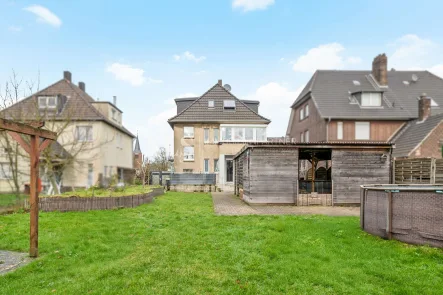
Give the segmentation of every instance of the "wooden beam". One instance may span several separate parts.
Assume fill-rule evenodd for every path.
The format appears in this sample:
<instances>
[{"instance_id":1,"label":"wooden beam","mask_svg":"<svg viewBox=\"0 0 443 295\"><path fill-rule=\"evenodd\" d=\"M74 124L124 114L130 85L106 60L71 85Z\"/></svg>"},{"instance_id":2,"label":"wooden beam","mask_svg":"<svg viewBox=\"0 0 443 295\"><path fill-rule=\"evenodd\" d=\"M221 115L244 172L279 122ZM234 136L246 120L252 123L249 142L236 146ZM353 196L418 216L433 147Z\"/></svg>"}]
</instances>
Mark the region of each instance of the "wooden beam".
<instances>
[{"instance_id":1,"label":"wooden beam","mask_svg":"<svg viewBox=\"0 0 443 295\"><path fill-rule=\"evenodd\" d=\"M8 131L12 131L33 136L33 135L47 139L49 139L56 140L57 134L54 132L49 131L33 127L25 124L12 121L4 119L0 119L0 129L4 129Z\"/></svg>"},{"instance_id":2,"label":"wooden beam","mask_svg":"<svg viewBox=\"0 0 443 295\"><path fill-rule=\"evenodd\" d=\"M39 147L39 151L40 153L52 143L53 141L49 139L44 139L42 143L41 143Z\"/></svg>"},{"instance_id":3,"label":"wooden beam","mask_svg":"<svg viewBox=\"0 0 443 295\"><path fill-rule=\"evenodd\" d=\"M38 212L39 208L38 199L38 183L39 171L38 167L39 159L39 137L32 135L30 142L31 147L30 158L30 253L29 251L30 257L38 257Z\"/></svg>"},{"instance_id":4,"label":"wooden beam","mask_svg":"<svg viewBox=\"0 0 443 295\"><path fill-rule=\"evenodd\" d=\"M22 148L29 154L31 153L31 149L29 145L20 135L21 134L12 131L8 131L8 133L13 139L17 141Z\"/></svg>"}]
</instances>

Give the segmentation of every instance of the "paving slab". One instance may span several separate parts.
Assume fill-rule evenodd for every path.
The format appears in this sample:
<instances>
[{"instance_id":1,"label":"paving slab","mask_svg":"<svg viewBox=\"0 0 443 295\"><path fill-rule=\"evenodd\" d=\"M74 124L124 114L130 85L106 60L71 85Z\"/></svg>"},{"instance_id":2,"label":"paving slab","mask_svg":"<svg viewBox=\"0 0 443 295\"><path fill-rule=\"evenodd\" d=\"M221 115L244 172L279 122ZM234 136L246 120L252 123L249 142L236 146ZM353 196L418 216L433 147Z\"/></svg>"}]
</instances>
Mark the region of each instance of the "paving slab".
<instances>
[{"instance_id":1,"label":"paving slab","mask_svg":"<svg viewBox=\"0 0 443 295\"><path fill-rule=\"evenodd\" d=\"M239 215L309 215L315 214L333 216L360 216L360 207L341 207L335 206L336 207L327 206L329 207L321 206L297 206L287 205L283 206L279 205L250 205L244 202L230 192L214 192L212 195L215 213L218 215L228 215L232 216Z\"/></svg>"},{"instance_id":2,"label":"paving slab","mask_svg":"<svg viewBox=\"0 0 443 295\"><path fill-rule=\"evenodd\" d=\"M28 263L32 260L27 253L16 252L0 250L0 275L3 275L15 269Z\"/></svg>"}]
</instances>

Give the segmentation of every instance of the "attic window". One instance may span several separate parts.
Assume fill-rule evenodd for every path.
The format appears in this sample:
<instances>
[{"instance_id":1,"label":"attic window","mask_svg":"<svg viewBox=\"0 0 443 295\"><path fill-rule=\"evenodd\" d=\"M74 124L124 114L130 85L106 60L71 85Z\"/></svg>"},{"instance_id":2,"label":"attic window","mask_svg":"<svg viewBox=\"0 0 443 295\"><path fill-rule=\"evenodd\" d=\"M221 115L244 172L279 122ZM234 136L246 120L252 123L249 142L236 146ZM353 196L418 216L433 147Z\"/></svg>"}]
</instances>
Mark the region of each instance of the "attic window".
<instances>
[{"instance_id":1,"label":"attic window","mask_svg":"<svg viewBox=\"0 0 443 295\"><path fill-rule=\"evenodd\" d=\"M353 80L353 84L356 86L360 86L361 84L359 81L355 80Z\"/></svg>"},{"instance_id":2,"label":"attic window","mask_svg":"<svg viewBox=\"0 0 443 295\"><path fill-rule=\"evenodd\" d=\"M213 100L209 100L208 103L208 108L214 108L215 106L214 101Z\"/></svg>"},{"instance_id":3,"label":"attic window","mask_svg":"<svg viewBox=\"0 0 443 295\"><path fill-rule=\"evenodd\" d=\"M235 110L236 104L235 106L235 101L233 100L224 100L224 109L227 110Z\"/></svg>"},{"instance_id":4,"label":"attic window","mask_svg":"<svg viewBox=\"0 0 443 295\"><path fill-rule=\"evenodd\" d=\"M55 109L57 105L57 97L55 96L41 96L39 97L38 98L38 104L40 109L47 109L45 108L51 109Z\"/></svg>"},{"instance_id":5,"label":"attic window","mask_svg":"<svg viewBox=\"0 0 443 295\"><path fill-rule=\"evenodd\" d=\"M366 93L362 93L361 102L361 106L368 107L377 107L381 106L381 93L377 92L368 92Z\"/></svg>"}]
</instances>

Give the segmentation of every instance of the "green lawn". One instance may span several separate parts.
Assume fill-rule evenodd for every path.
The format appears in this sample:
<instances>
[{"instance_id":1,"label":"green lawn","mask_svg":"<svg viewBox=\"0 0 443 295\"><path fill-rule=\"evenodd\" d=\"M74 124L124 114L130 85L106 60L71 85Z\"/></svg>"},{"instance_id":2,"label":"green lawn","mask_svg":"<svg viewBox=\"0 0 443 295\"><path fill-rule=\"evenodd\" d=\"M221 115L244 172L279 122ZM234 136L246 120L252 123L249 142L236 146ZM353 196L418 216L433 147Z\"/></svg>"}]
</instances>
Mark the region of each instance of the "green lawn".
<instances>
[{"instance_id":1,"label":"green lawn","mask_svg":"<svg viewBox=\"0 0 443 295\"><path fill-rule=\"evenodd\" d=\"M441 294L443 289L443 250L411 246L394 241L385 241L360 231L358 218L351 217L297 216L250 216L234 217L213 215L211 195L200 193L191 194L169 193L156 199L153 203L130 209L72 213L41 213L40 218L40 258L25 267L0 278L0 294L359 294ZM0 215L0 249L27 251L29 234L28 214Z\"/></svg>"},{"instance_id":2,"label":"green lawn","mask_svg":"<svg viewBox=\"0 0 443 295\"><path fill-rule=\"evenodd\" d=\"M131 186L127 186L123 188L119 188L114 191L112 189L100 188L94 188L94 187L87 189L79 189L79 190L62 193L62 194L56 196L69 197L73 196L84 197L116 197L133 195L147 193L151 191L153 187L159 187L157 186L147 186L143 187L142 185L135 185ZM44 197L44 195L41 196Z\"/></svg>"}]
</instances>

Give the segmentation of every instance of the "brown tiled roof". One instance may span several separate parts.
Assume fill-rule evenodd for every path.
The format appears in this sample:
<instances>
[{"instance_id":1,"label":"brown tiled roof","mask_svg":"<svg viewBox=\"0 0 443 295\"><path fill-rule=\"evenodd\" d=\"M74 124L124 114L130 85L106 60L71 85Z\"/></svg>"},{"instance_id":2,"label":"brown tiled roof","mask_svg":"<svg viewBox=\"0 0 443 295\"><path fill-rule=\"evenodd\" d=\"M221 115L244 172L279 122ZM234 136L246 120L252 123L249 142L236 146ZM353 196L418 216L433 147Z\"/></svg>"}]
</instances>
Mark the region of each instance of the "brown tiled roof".
<instances>
[{"instance_id":1,"label":"brown tiled roof","mask_svg":"<svg viewBox=\"0 0 443 295\"><path fill-rule=\"evenodd\" d=\"M49 120L58 120L62 121L66 120L79 121L103 121L132 137L135 137L130 131L123 126L120 126L108 119L97 110L91 103L95 102L95 100L85 92L72 83L65 79L59 81L5 109L0 112L5 118L14 119L18 118L23 119L30 118L34 120L41 117L37 104L37 97L46 95L50 96L61 95L65 96L67 99L65 104L60 112L52 114L46 118Z\"/></svg>"},{"instance_id":2,"label":"brown tiled roof","mask_svg":"<svg viewBox=\"0 0 443 295\"><path fill-rule=\"evenodd\" d=\"M167 121L172 125L175 123L184 122L207 122L226 123L241 122L270 124L270 120L260 115L249 107L244 103L223 87L217 83L204 94L193 102L181 112ZM235 110L224 110L223 104L224 100L236 100L236 106ZM212 101L214 101L214 108L208 108L208 101Z\"/></svg>"}]
</instances>

